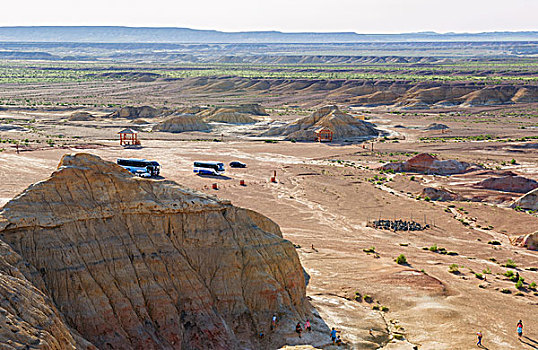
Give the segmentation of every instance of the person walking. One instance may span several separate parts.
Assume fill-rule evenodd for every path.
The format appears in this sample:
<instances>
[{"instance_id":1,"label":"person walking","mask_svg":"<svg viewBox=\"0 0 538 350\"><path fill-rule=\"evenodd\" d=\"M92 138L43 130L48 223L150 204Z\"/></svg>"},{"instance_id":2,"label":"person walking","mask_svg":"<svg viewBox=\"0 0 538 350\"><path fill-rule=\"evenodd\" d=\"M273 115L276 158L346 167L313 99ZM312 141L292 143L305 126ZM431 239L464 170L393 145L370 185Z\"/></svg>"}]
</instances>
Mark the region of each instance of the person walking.
<instances>
[{"instance_id":1,"label":"person walking","mask_svg":"<svg viewBox=\"0 0 538 350\"><path fill-rule=\"evenodd\" d=\"M271 330L275 329L277 326L277 317L275 314L272 316L271 323Z\"/></svg>"},{"instance_id":2,"label":"person walking","mask_svg":"<svg viewBox=\"0 0 538 350\"><path fill-rule=\"evenodd\" d=\"M478 342L477 341L477 346L481 347L483 346L482 343L482 337L483 337L481 332L479 332L481 331L477 332Z\"/></svg>"},{"instance_id":3,"label":"person walking","mask_svg":"<svg viewBox=\"0 0 538 350\"><path fill-rule=\"evenodd\" d=\"M309 320L310 319L307 319L305 324L304 327L306 331L311 332L312 328L311 330L311 324Z\"/></svg>"},{"instance_id":4,"label":"person walking","mask_svg":"<svg viewBox=\"0 0 538 350\"><path fill-rule=\"evenodd\" d=\"M523 327L522 320L518 320L520 321L517 324L517 333L520 340L523 334Z\"/></svg>"},{"instance_id":5,"label":"person walking","mask_svg":"<svg viewBox=\"0 0 538 350\"><path fill-rule=\"evenodd\" d=\"M335 344L337 337L337 333L341 332L334 329L336 328L333 327L330 333L330 335L333 345Z\"/></svg>"},{"instance_id":6,"label":"person walking","mask_svg":"<svg viewBox=\"0 0 538 350\"><path fill-rule=\"evenodd\" d=\"M301 337L302 327L300 322L298 322L296 326L296 330L295 330L299 337L300 339Z\"/></svg>"}]
</instances>

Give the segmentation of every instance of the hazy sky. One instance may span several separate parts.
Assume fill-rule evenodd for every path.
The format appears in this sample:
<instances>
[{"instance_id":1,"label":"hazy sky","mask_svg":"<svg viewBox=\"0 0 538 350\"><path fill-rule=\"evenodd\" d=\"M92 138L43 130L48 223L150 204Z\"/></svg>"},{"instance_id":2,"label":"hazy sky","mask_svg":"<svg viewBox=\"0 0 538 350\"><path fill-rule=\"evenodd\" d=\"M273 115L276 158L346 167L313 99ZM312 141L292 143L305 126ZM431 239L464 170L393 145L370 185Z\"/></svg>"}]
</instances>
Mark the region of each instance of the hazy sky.
<instances>
[{"instance_id":1,"label":"hazy sky","mask_svg":"<svg viewBox=\"0 0 538 350\"><path fill-rule=\"evenodd\" d=\"M307 31L352 31L362 33L386 33L419 31L460 32L538 30L538 0L324 0L189 0L92 0L88 1L66 0L3 0L1 8L0 26L33 25L104 25L182 27L231 31L254 30Z\"/></svg>"}]
</instances>

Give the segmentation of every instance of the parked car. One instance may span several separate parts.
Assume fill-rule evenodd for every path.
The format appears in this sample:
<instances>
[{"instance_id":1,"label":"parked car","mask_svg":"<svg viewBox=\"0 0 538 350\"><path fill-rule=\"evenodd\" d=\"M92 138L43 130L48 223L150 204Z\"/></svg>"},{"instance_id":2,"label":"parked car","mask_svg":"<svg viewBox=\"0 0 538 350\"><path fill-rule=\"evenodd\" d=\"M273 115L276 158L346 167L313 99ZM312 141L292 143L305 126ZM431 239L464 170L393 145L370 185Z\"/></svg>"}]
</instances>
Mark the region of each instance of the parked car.
<instances>
[{"instance_id":1,"label":"parked car","mask_svg":"<svg viewBox=\"0 0 538 350\"><path fill-rule=\"evenodd\" d=\"M233 168L246 168L247 165L244 163L237 161L233 161L229 163L229 166Z\"/></svg>"}]
</instances>

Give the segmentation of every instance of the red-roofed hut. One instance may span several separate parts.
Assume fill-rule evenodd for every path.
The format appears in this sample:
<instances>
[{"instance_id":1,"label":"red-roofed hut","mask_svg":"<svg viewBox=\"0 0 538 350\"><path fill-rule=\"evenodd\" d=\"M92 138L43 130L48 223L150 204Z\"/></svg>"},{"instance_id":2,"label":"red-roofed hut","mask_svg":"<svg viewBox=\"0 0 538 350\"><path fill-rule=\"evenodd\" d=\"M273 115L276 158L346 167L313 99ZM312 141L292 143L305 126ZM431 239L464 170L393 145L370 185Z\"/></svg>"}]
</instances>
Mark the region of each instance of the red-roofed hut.
<instances>
[{"instance_id":1,"label":"red-roofed hut","mask_svg":"<svg viewBox=\"0 0 538 350\"><path fill-rule=\"evenodd\" d=\"M316 130L315 129L314 133L318 142L331 142L333 138L333 132L331 129L324 127L321 128Z\"/></svg>"},{"instance_id":2,"label":"red-roofed hut","mask_svg":"<svg viewBox=\"0 0 538 350\"><path fill-rule=\"evenodd\" d=\"M120 135L120 145L139 145L141 144L139 140L138 139L138 131L128 128L127 128L117 133Z\"/></svg>"}]
</instances>

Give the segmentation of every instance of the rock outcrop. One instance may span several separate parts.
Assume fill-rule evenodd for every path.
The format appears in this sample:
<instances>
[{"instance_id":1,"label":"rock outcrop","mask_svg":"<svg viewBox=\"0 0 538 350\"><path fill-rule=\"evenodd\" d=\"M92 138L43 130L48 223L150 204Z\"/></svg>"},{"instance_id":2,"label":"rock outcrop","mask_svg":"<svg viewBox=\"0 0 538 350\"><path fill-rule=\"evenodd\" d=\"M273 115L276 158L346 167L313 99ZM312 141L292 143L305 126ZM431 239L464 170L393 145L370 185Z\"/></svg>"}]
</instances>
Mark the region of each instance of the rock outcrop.
<instances>
[{"instance_id":1,"label":"rock outcrop","mask_svg":"<svg viewBox=\"0 0 538 350\"><path fill-rule=\"evenodd\" d=\"M258 104L241 104L237 106L220 106L204 109L198 114L203 117L214 115L220 113L237 113L250 115L261 116L267 116L268 114L262 106Z\"/></svg>"},{"instance_id":2,"label":"rock outcrop","mask_svg":"<svg viewBox=\"0 0 538 350\"><path fill-rule=\"evenodd\" d=\"M278 313L283 323L304 317L307 312L303 271L292 243L282 238L278 226L260 214L233 206L228 202L186 189L173 182L137 178L117 165L88 154L65 155L57 170L46 180L33 185L5 205L0 212L0 238L10 246L0 245L8 254L1 254L2 258L20 269L0 269L0 292L13 299L17 293L20 301L30 293L36 312L16 309L17 305L0 302L0 308L11 308L10 313L18 316L17 322L27 321L26 331L36 335L31 344L38 344L37 339L51 339L47 349L83 348L92 344L102 349L223 349L260 348L256 335L267 328L272 314ZM4 280L16 278L21 290L6 290L10 284ZM277 332L272 334L277 344L280 339ZM282 329L293 327L284 323Z\"/></svg>"},{"instance_id":3,"label":"rock outcrop","mask_svg":"<svg viewBox=\"0 0 538 350\"><path fill-rule=\"evenodd\" d=\"M387 163L380 168L384 170L393 170L397 172L412 172L428 174L449 175L463 173L478 169L478 166L466 162L462 162L455 160L440 160L434 156L426 153L422 153L415 156L406 161L402 162Z\"/></svg>"},{"instance_id":4,"label":"rock outcrop","mask_svg":"<svg viewBox=\"0 0 538 350\"><path fill-rule=\"evenodd\" d=\"M513 203L512 207L519 207L524 209L533 210L538 210L538 188L531 191L520 197Z\"/></svg>"},{"instance_id":5,"label":"rock outcrop","mask_svg":"<svg viewBox=\"0 0 538 350\"><path fill-rule=\"evenodd\" d=\"M289 124L271 129L263 133L261 136L283 136L289 140L293 139L303 141L311 141L315 140L315 131L321 128L329 128L333 133L333 139L337 140L359 138L377 136L379 133L372 124L359 119L341 111L337 106L332 105L323 107L318 110L309 116L297 120Z\"/></svg>"},{"instance_id":6,"label":"rock outcrop","mask_svg":"<svg viewBox=\"0 0 538 350\"><path fill-rule=\"evenodd\" d=\"M111 117L115 117L132 119L141 118L151 118L161 116L165 111L148 106L144 106L138 107L127 106L129 107L123 107L109 115Z\"/></svg>"},{"instance_id":7,"label":"rock outcrop","mask_svg":"<svg viewBox=\"0 0 538 350\"><path fill-rule=\"evenodd\" d=\"M68 118L68 120L73 121L87 121L95 119L95 116L88 112L83 111L79 111L71 114Z\"/></svg>"},{"instance_id":8,"label":"rock outcrop","mask_svg":"<svg viewBox=\"0 0 538 350\"><path fill-rule=\"evenodd\" d=\"M445 130L450 128L447 125L439 123L431 123L433 124L429 124L426 128L425 126L425 130Z\"/></svg>"},{"instance_id":9,"label":"rock outcrop","mask_svg":"<svg viewBox=\"0 0 538 350\"><path fill-rule=\"evenodd\" d=\"M476 184L475 183L475 187L494 190L506 192L526 193L538 188L538 183L537 181L520 176L503 176L501 177L491 177L484 180Z\"/></svg>"},{"instance_id":10,"label":"rock outcrop","mask_svg":"<svg viewBox=\"0 0 538 350\"><path fill-rule=\"evenodd\" d=\"M169 117L155 125L153 128L153 131L160 131L176 133L190 131L207 131L211 129L208 124L201 120L201 118L195 115L190 115L186 114L184 115L178 115Z\"/></svg>"},{"instance_id":11,"label":"rock outcrop","mask_svg":"<svg viewBox=\"0 0 538 350\"><path fill-rule=\"evenodd\" d=\"M49 350L80 349L96 350L97 348L81 337L75 332L69 328L50 298L37 287L44 288L44 284L39 276L39 272L29 264L7 244L1 241L0 242L0 349L45 349ZM28 281L27 276L35 276L34 283ZM5 223L0 220L0 228Z\"/></svg>"},{"instance_id":12,"label":"rock outcrop","mask_svg":"<svg viewBox=\"0 0 538 350\"><path fill-rule=\"evenodd\" d=\"M150 122L145 119L141 118L138 118L131 121L134 124L139 125L143 125L150 124Z\"/></svg>"},{"instance_id":13,"label":"rock outcrop","mask_svg":"<svg viewBox=\"0 0 538 350\"><path fill-rule=\"evenodd\" d=\"M204 120L206 122L217 122L235 124L251 124L259 121L250 116L251 115L235 112L221 112L205 117Z\"/></svg>"},{"instance_id":14,"label":"rock outcrop","mask_svg":"<svg viewBox=\"0 0 538 350\"><path fill-rule=\"evenodd\" d=\"M525 247L531 250L538 250L538 231L536 232L525 235L519 236L512 239L512 244L519 246Z\"/></svg>"},{"instance_id":15,"label":"rock outcrop","mask_svg":"<svg viewBox=\"0 0 538 350\"><path fill-rule=\"evenodd\" d=\"M434 187L426 187L421 191L421 196L430 198L431 200L440 201L456 201L463 200L462 196L452 191L442 187L438 188Z\"/></svg>"}]
</instances>

